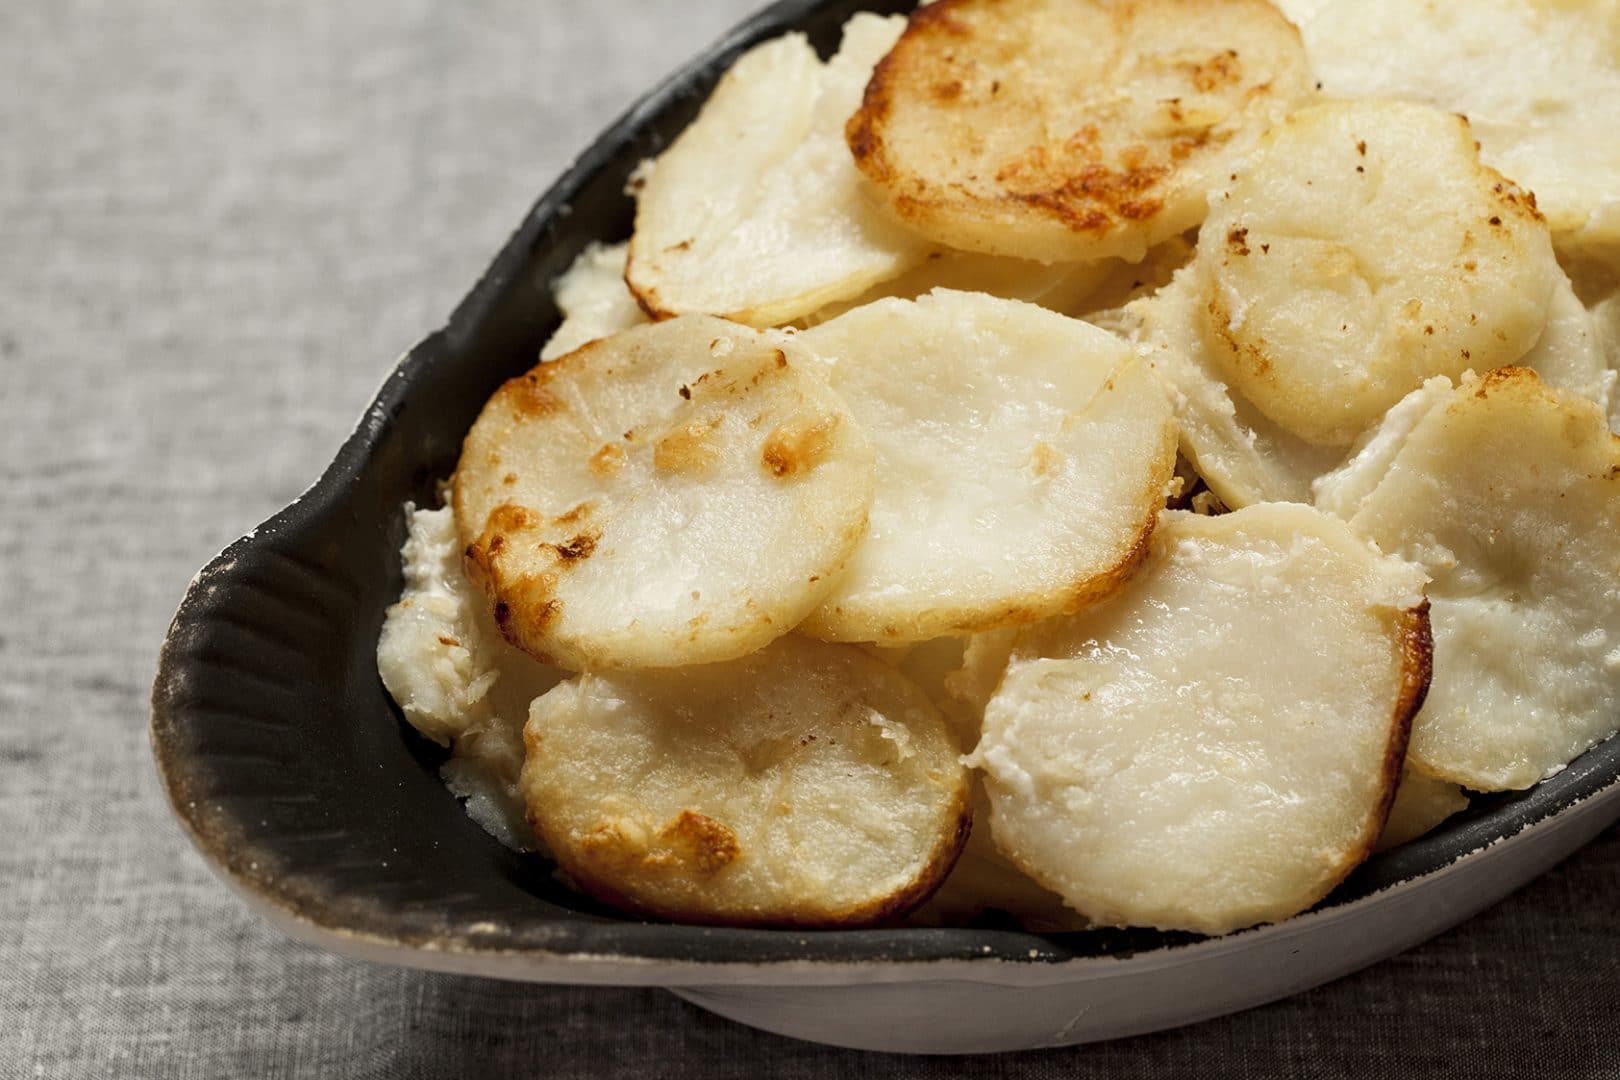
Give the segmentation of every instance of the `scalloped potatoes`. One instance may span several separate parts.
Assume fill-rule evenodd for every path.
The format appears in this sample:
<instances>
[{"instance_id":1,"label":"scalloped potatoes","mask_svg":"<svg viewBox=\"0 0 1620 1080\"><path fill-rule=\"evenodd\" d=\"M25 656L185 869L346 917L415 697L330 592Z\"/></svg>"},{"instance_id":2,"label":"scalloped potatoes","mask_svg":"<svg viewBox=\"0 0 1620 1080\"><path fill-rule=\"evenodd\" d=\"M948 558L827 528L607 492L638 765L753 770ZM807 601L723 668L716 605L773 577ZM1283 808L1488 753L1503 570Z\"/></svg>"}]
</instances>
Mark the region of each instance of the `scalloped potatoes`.
<instances>
[{"instance_id":1,"label":"scalloped potatoes","mask_svg":"<svg viewBox=\"0 0 1620 1080\"><path fill-rule=\"evenodd\" d=\"M499 389L468 435L450 509L413 514L406 588L379 641L378 664L406 719L455 755L444 768L471 812L509 841L520 812L576 888L642 916L762 927L862 927L902 916L931 925L1011 918L1046 931L1129 924L1223 934L1315 903L1372 850L1408 842L1467 806L1470 791L1532 784L1616 727L1620 699L1620 469L1604 410L1618 408L1620 243L1610 243L1605 197L1571 179L1573 161L1602 162L1601 138L1560 162L1575 132L1601 132L1608 105L1582 112L1614 4L1415 6L1420 26L1476 21L1524 27L1502 86L1466 89L1480 101L1529 87L1507 111L1449 115L1459 71L1478 71L1471 23L1446 40L1345 59L1388 31L1393 5L1324 46L1321 29L1348 16L1339 0L1290 3L1335 72L1429 54L1456 70L1407 69L1390 81L1408 101L1315 95L1295 30L1262 0L945 0L903 23L858 15L831 60L796 34L751 49L682 136L638 172L636 230L627 245L591 246L551 286L566 320L541 352L547 363ZM1582 27L1567 87L1546 75L1549 44Z\"/></svg>"}]
</instances>

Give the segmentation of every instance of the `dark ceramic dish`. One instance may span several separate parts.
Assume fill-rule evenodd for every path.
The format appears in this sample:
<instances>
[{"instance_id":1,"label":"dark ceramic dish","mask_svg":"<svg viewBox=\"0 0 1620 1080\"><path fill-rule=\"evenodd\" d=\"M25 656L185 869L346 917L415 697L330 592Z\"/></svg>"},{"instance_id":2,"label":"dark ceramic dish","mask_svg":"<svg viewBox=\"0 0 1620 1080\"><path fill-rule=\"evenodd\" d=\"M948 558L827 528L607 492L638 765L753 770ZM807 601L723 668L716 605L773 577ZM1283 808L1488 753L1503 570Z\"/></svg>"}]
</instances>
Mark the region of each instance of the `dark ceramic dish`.
<instances>
[{"instance_id":1,"label":"dark ceramic dish","mask_svg":"<svg viewBox=\"0 0 1620 1080\"><path fill-rule=\"evenodd\" d=\"M450 474L464 433L487 397L503 380L530 367L558 320L547 286L590 241L627 236L634 208L623 192L631 170L681 131L718 77L744 48L790 29L803 30L825 54L853 10L900 11L902 3L788 0L752 17L639 102L588 149L532 211L443 329L430 335L400 363L322 478L294 503L222 553L197 576L173 621L154 688L151 738L175 814L222 877L288 933L344 952L407 964L532 980L667 984L728 1015L808 1038L898 1050L968 1050L1076 1042L1180 1023L1274 998L1371 962L1455 923L1549 866L1620 814L1620 740L1610 740L1526 794L1475 799L1472 809L1428 837L1370 860L1310 915L1218 940L1143 930L1041 936L994 926L945 930L902 928L813 934L644 924L601 909L559 886L544 863L503 848L469 819L436 774L442 754L404 725L376 675L375 646L385 607L399 594L404 501L432 502L434 483ZM1202 971L1210 979L1248 979L1240 991L1196 993L1175 1008L1153 998L1158 979L1196 985ZM1393 919L1402 925L1373 947L1345 948L1344 940ZM849 1007L813 1020L794 1017L830 991ZM924 1001L941 1014L920 1030L902 1023ZM1030 990L1051 1008L1030 1006Z\"/></svg>"}]
</instances>

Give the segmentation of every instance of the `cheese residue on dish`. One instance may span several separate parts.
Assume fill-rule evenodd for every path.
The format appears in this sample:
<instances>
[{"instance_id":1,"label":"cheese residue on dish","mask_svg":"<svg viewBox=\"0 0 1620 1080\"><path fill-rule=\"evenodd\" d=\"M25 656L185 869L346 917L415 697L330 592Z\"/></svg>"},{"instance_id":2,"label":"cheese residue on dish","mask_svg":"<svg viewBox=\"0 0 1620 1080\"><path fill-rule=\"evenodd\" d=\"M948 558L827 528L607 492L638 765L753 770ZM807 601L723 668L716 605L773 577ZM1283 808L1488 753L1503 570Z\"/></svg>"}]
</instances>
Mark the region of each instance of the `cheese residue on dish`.
<instances>
[{"instance_id":1,"label":"cheese residue on dish","mask_svg":"<svg viewBox=\"0 0 1620 1080\"><path fill-rule=\"evenodd\" d=\"M531 702L566 676L561 670L542 664L507 643L494 623L485 597L465 578L452 508L428 509L405 504L409 533L401 551L405 584L400 599L387 610L378 645L378 668L384 685L408 721L421 735L452 749L441 773L451 792L465 800L469 816L507 846L524 852L536 848L517 787L524 751L522 732Z\"/></svg>"}]
</instances>

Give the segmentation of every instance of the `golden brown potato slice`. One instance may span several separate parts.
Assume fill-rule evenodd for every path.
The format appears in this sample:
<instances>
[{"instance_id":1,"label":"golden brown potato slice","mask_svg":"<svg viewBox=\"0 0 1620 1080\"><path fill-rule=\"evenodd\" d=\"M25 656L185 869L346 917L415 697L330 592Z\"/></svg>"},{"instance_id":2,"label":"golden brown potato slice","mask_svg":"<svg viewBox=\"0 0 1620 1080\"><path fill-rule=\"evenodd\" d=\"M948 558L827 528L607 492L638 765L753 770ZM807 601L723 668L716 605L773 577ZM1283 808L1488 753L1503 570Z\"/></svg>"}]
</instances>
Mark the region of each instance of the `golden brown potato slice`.
<instances>
[{"instance_id":1,"label":"golden brown potato slice","mask_svg":"<svg viewBox=\"0 0 1620 1080\"><path fill-rule=\"evenodd\" d=\"M469 816L511 848L531 848L533 836L525 824L518 779L523 757L522 732L531 701L566 677L567 673L539 662L506 642L493 622L486 599L465 577L452 510L407 507L408 535L401 553L405 580L401 598L387 610L378 643L377 660L380 677L407 721L424 736L454 750L441 771L449 789L465 801Z\"/></svg>"},{"instance_id":2,"label":"golden brown potato slice","mask_svg":"<svg viewBox=\"0 0 1620 1080\"><path fill-rule=\"evenodd\" d=\"M1281 429L1311 444L1343 449L1428 376L1490 369L1519 361L1540 338L1554 291L1564 279L1533 197L1481 161L1467 121L1426 106L1397 102L1331 102L1301 109L1268 134L1260 151L1234 168L1200 233L1195 270L1213 358L1223 379Z\"/></svg>"},{"instance_id":3,"label":"golden brown potato slice","mask_svg":"<svg viewBox=\"0 0 1620 1080\"><path fill-rule=\"evenodd\" d=\"M1024 623L1093 604L1118 588L1140 557L1171 478L1177 441L1170 405L1156 379L1121 340L1095 327L1030 305L977 294L937 290L915 301L881 300L794 336L794 340L830 362L830 380L875 448L878 481L867 533L831 593L805 623L804 632L830 640L903 643Z\"/></svg>"},{"instance_id":4,"label":"golden brown potato slice","mask_svg":"<svg viewBox=\"0 0 1620 1080\"><path fill-rule=\"evenodd\" d=\"M1430 674L1422 571L1374 549L1334 518L1304 506L1270 503L1213 518L1166 511L1141 574L1114 600L1080 615L1035 625L1021 633L1005 676L986 710L983 739L968 761L985 771L996 845L1026 871L1099 925L1132 925L1220 933L1294 914L1320 899L1369 853L1393 799L1411 717Z\"/></svg>"},{"instance_id":5,"label":"golden brown potato slice","mask_svg":"<svg viewBox=\"0 0 1620 1080\"><path fill-rule=\"evenodd\" d=\"M535 702L527 728L523 786L533 826L566 872L585 892L638 914L687 921L756 926L834 927L870 924L902 914L924 900L951 869L969 830L968 777L943 720L922 691L887 665L854 648L788 636L739 661L671 671L584 675L562 684Z\"/></svg>"},{"instance_id":6,"label":"golden brown potato slice","mask_svg":"<svg viewBox=\"0 0 1620 1080\"><path fill-rule=\"evenodd\" d=\"M1280 118L1310 84L1299 34L1269 3L1258 0L943 0L915 11L899 41L877 67L846 133L856 161L901 218L938 242L969 250L1044 260L1140 259L1149 247L1194 225L1203 217L1210 188L1266 125Z\"/></svg>"},{"instance_id":7,"label":"golden brown potato slice","mask_svg":"<svg viewBox=\"0 0 1620 1080\"><path fill-rule=\"evenodd\" d=\"M627 243L612 245L592 244L574 260L567 271L552 284L552 292L564 321L543 347L539 357L543 360L555 359L587 343L646 322L647 317L624 282Z\"/></svg>"},{"instance_id":8,"label":"golden brown potato slice","mask_svg":"<svg viewBox=\"0 0 1620 1080\"><path fill-rule=\"evenodd\" d=\"M789 34L751 49L727 72L696 119L657 160L640 190L626 280L645 308L659 317L694 312L717 314L758 327L787 323L898 275L923 258L929 245L891 220L865 186L843 142L843 126L856 107L873 66L898 36L903 20L859 13L847 24L840 53L824 65L802 34Z\"/></svg>"},{"instance_id":9,"label":"golden brown potato slice","mask_svg":"<svg viewBox=\"0 0 1620 1080\"><path fill-rule=\"evenodd\" d=\"M575 670L621 667L666 667L736 658L788 631L819 603L863 533L873 485L871 449L815 363L783 335L763 334L719 319L691 316L625 331L512 379L493 396L467 436L455 478L455 510L472 574L490 597L506 637L538 658Z\"/></svg>"},{"instance_id":10,"label":"golden brown potato slice","mask_svg":"<svg viewBox=\"0 0 1620 1080\"><path fill-rule=\"evenodd\" d=\"M1524 788L1551 774L1620 727L1620 445L1596 403L1546 386L1529 370L1507 367L1483 377L1467 376L1455 389L1443 377L1431 381L1400 404L1356 457L1318 486L1318 505L1346 519L1355 532L1422 565L1430 573L1436 676L1427 703L1414 724L1409 759L1429 775L1481 791Z\"/></svg>"}]
</instances>

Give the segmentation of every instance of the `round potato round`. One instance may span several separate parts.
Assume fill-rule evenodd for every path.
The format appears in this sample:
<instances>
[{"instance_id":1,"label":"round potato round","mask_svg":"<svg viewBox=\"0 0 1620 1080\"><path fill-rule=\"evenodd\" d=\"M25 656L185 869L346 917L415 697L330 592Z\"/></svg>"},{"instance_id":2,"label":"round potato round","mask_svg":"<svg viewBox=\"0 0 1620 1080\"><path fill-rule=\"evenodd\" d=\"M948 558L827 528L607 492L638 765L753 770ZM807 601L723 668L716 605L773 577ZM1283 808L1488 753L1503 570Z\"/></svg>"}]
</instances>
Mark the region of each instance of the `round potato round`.
<instances>
[{"instance_id":1,"label":"round potato round","mask_svg":"<svg viewBox=\"0 0 1620 1080\"><path fill-rule=\"evenodd\" d=\"M1393 800L1411 717L1420 704L1429 673L1428 632L1418 568L1379 553L1337 520L1310 507L1271 503L1212 518L1169 511L1155 534L1148 564L1127 590L1098 609L1024 630L986 714L983 737L969 762L985 770L996 845L1024 870L1098 925L1136 925L1216 934L1292 915L1318 901L1371 851Z\"/></svg>"},{"instance_id":2,"label":"round potato round","mask_svg":"<svg viewBox=\"0 0 1620 1080\"><path fill-rule=\"evenodd\" d=\"M582 890L619 907L645 916L730 925L813 927L865 926L903 913L925 900L953 866L969 829L969 781L944 721L923 692L893 669L856 648L789 636L742 660L688 669L583 675L562 684L535 702L525 732L527 751L522 780L531 823L561 866Z\"/></svg>"},{"instance_id":3,"label":"round potato round","mask_svg":"<svg viewBox=\"0 0 1620 1080\"><path fill-rule=\"evenodd\" d=\"M1482 791L1527 788L1620 728L1620 439L1610 433L1603 410L1589 400L1545 386L1531 370L1506 368L1452 385L1437 377L1403 401L1358 456L1320 483L1317 504L1343 517L1357 533L1422 565L1430 575L1436 675L1427 703L1413 726L1409 760L1434 777Z\"/></svg>"},{"instance_id":4,"label":"round potato round","mask_svg":"<svg viewBox=\"0 0 1620 1080\"><path fill-rule=\"evenodd\" d=\"M1140 259L1149 247L1199 223L1212 185L1267 124L1279 119L1310 84L1302 45L1295 28L1264 0L942 0L916 10L897 44L878 65L845 134L857 164L905 221L938 242L969 250L1051 261L1081 261L1110 256Z\"/></svg>"},{"instance_id":5,"label":"round potato round","mask_svg":"<svg viewBox=\"0 0 1620 1080\"><path fill-rule=\"evenodd\" d=\"M1420 102L1469 117L1480 140L1484 160L1535 193L1562 251L1620 249L1620 21L1616 0L1559 0L1555 3L1495 0L1287 0L1279 6L1300 26L1312 66L1330 96L1396 98Z\"/></svg>"},{"instance_id":6,"label":"round potato round","mask_svg":"<svg viewBox=\"0 0 1620 1080\"><path fill-rule=\"evenodd\" d=\"M1169 283L1155 294L1130 302L1121 313L1127 331L1140 342L1149 363L1173 392L1183 454L1226 507L1239 508L1261 502L1310 502L1312 481L1343 463L1347 451L1308 444L1272 421L1229 385L1214 358L1193 269L1179 269Z\"/></svg>"},{"instance_id":7,"label":"round potato round","mask_svg":"<svg viewBox=\"0 0 1620 1080\"><path fill-rule=\"evenodd\" d=\"M1141 556L1173 471L1177 438L1170 403L1148 367L1136 361L1127 343L1097 328L1027 304L977 294L937 290L915 301L877 301L794 337L830 363L830 380L874 445L878 480L867 533L832 592L806 622L804 631L830 640L908 642L1029 622L1093 604L1120 586Z\"/></svg>"},{"instance_id":8,"label":"round potato round","mask_svg":"<svg viewBox=\"0 0 1620 1080\"><path fill-rule=\"evenodd\" d=\"M1550 299L1563 277L1534 197L1482 163L1467 121L1423 105L1371 101L1322 104L1299 110L1271 132L1262 150L1235 169L1226 191L1212 201L1195 262L1213 358L1229 383L1278 426L1314 445L1345 447L1427 377L1513 364L1535 345L1546 324Z\"/></svg>"},{"instance_id":9,"label":"round potato round","mask_svg":"<svg viewBox=\"0 0 1620 1080\"><path fill-rule=\"evenodd\" d=\"M740 58L724 76L699 115L655 162L641 189L625 278L645 309L659 317L692 312L711 313L759 327L783 324L900 274L926 255L927 243L892 220L866 189L843 141L843 129L876 62L897 38L904 20L861 13L848 22L840 52L825 65L802 34L788 34L759 45Z\"/></svg>"},{"instance_id":10,"label":"round potato round","mask_svg":"<svg viewBox=\"0 0 1620 1080\"><path fill-rule=\"evenodd\" d=\"M637 328L591 344L508 382L491 398L467 437L455 478L455 510L471 573L491 599L506 637L536 657L574 670L675 666L738 658L791 629L819 603L863 533L874 484L871 451L841 402L789 339L695 315Z\"/></svg>"}]
</instances>

